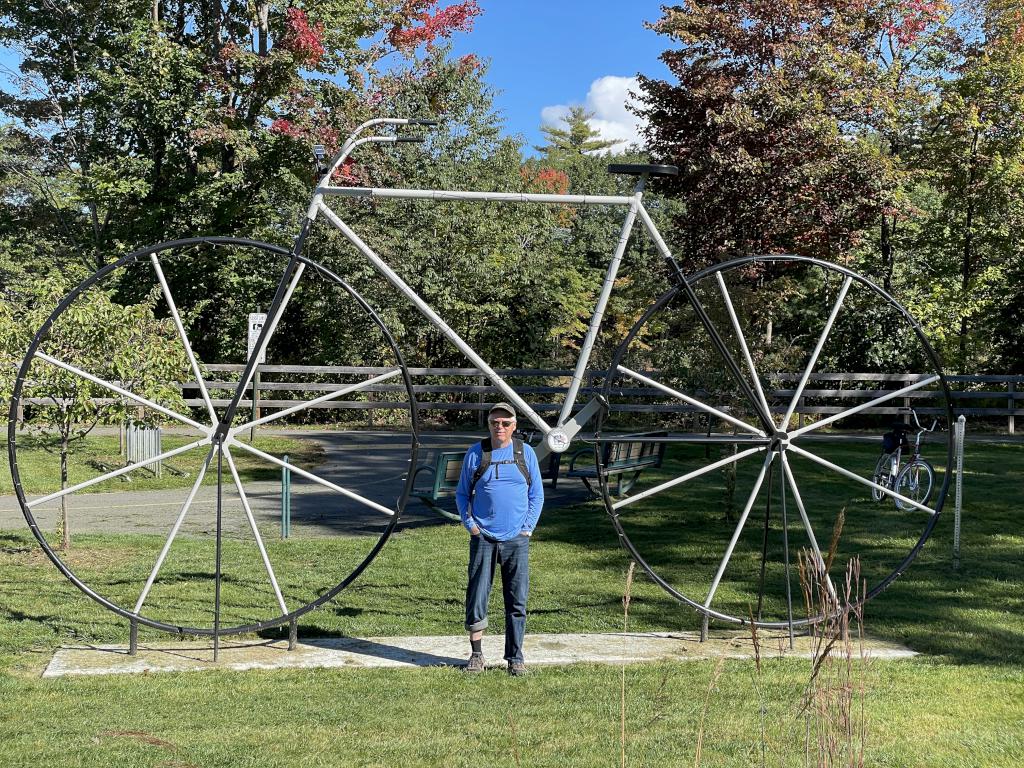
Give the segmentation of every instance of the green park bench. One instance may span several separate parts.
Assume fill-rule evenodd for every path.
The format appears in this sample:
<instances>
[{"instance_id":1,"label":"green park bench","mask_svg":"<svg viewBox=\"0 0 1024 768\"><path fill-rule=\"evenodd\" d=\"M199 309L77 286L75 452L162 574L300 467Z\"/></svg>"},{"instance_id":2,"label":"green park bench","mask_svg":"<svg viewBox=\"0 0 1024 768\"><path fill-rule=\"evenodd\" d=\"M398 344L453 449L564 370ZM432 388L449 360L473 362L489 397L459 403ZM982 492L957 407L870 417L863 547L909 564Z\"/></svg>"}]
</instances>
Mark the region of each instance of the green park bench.
<instances>
[{"instance_id":1,"label":"green park bench","mask_svg":"<svg viewBox=\"0 0 1024 768\"><path fill-rule=\"evenodd\" d=\"M666 443L652 438L667 437L667 432L653 432L624 436L618 439L601 442L601 458L605 477L616 479L616 486L614 495L621 496L629 493L645 469L662 467ZM598 479L598 468L594 463L577 466L578 461L588 456L593 457L594 451L591 446L576 451L569 456L568 468L564 476L581 479L591 493L596 496L600 495L599 489L592 482ZM645 438L640 441L634 438Z\"/></svg>"},{"instance_id":2,"label":"green park bench","mask_svg":"<svg viewBox=\"0 0 1024 768\"><path fill-rule=\"evenodd\" d=\"M458 451L440 451L432 462L421 464L414 470L412 496L418 499L434 512L450 520L461 521L458 513L442 506L440 502L455 495L461 473L465 450ZM550 454L546 467L542 467L541 474L542 479L551 479L553 487L557 482L560 465L560 454ZM424 478L432 477L431 485L419 485L421 473Z\"/></svg>"}]
</instances>

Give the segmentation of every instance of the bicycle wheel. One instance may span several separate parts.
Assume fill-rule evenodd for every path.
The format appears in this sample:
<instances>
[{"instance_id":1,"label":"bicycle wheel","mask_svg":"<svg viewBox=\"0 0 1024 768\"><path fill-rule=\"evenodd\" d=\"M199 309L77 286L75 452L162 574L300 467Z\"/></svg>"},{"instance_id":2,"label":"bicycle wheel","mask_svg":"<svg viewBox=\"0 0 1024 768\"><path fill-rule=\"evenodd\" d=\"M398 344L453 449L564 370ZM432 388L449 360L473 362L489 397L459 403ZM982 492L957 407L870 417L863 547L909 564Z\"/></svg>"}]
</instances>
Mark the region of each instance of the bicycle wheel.
<instances>
[{"instance_id":1,"label":"bicycle wheel","mask_svg":"<svg viewBox=\"0 0 1024 768\"><path fill-rule=\"evenodd\" d=\"M884 483L864 474L864 429L878 435L908 401L921 404L917 412L951 420L950 393L938 360L916 321L893 297L850 269L814 259L794 256L752 256L710 266L665 293L637 321L616 350L602 390L608 406L599 426L597 441L664 440L669 444L661 468L646 471L629 498L616 499L603 481L604 503L623 545L657 583L708 619L774 628L816 622L844 604L876 596L906 568L927 540L942 508L950 478L943 466L939 492L927 505L908 499L921 516L880 515L872 497L897 498L891 479ZM856 557L867 586L864 596L842 594L842 570ZM807 610L800 589L815 580L825 594ZM855 370L868 359L875 373L845 376L833 372ZM952 443L947 434L946 466L950 466ZM900 339L900 345L885 346L879 339ZM668 431L667 439L643 435Z\"/></svg>"},{"instance_id":2,"label":"bicycle wheel","mask_svg":"<svg viewBox=\"0 0 1024 768\"><path fill-rule=\"evenodd\" d=\"M879 487L874 487L870 490L874 501L879 502L886 498L883 488L892 487L892 470L893 458L892 454L883 452L879 458L872 476L872 481Z\"/></svg>"},{"instance_id":3,"label":"bicycle wheel","mask_svg":"<svg viewBox=\"0 0 1024 768\"><path fill-rule=\"evenodd\" d=\"M83 592L120 616L169 632L200 635L250 632L284 623L332 599L372 562L394 529L409 496L417 443L417 415L410 377L394 339L377 313L341 278L314 260L259 241L210 237L167 242L137 250L95 273L31 321L37 329L18 372L9 411L9 460L16 493L28 525L48 557ZM70 452L66 483L54 487L61 459L53 452L47 480L22 479L21 466L36 467L62 436L43 426L63 422L67 434L98 426ZM317 427L316 441L268 433L287 419ZM249 311L262 307L268 316L252 355L248 352ZM96 556L71 559L59 549L53 530L64 521L72 534L70 556L84 550ZM284 370L256 369L254 358L259 347ZM283 531L284 471L290 480L288 531ZM121 423L130 422L126 459L117 452ZM317 366L317 373L295 383L297 365ZM367 414L379 414L387 429L367 430ZM254 376L262 375L263 400L251 397ZM132 444L132 435L147 434L145 445ZM239 307L239 292L253 304Z\"/></svg>"},{"instance_id":4,"label":"bicycle wheel","mask_svg":"<svg viewBox=\"0 0 1024 768\"><path fill-rule=\"evenodd\" d=\"M922 459L916 459L901 469L895 483L895 490L898 495L894 497L895 506L899 509L905 511L914 511L917 507L903 500L908 498L921 505L926 505L932 493L934 478L934 470L928 462Z\"/></svg>"}]
</instances>

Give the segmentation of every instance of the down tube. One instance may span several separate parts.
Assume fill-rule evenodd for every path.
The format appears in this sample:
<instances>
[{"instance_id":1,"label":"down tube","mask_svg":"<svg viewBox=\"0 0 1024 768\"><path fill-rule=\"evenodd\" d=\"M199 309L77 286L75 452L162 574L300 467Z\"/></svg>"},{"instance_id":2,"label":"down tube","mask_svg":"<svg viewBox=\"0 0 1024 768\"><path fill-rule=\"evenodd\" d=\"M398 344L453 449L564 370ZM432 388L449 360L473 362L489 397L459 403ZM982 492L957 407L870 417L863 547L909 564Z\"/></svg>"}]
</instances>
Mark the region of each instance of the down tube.
<instances>
[{"instance_id":1,"label":"down tube","mask_svg":"<svg viewBox=\"0 0 1024 768\"><path fill-rule=\"evenodd\" d=\"M478 368L492 381L514 406L527 415L531 422L545 435L552 429L453 329L448 326L434 310L329 208L321 202L319 209L338 230L369 260L377 270L417 307L420 312L433 324Z\"/></svg>"}]
</instances>

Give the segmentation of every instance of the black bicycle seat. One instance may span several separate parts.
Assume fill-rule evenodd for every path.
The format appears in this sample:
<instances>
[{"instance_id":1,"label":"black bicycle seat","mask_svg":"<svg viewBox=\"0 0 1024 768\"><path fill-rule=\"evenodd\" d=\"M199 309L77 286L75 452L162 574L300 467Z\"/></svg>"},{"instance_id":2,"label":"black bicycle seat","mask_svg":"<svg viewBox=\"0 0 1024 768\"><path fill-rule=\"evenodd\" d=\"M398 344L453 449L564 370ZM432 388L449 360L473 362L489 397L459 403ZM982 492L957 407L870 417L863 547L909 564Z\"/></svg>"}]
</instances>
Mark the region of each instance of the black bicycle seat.
<instances>
[{"instance_id":1,"label":"black bicycle seat","mask_svg":"<svg viewBox=\"0 0 1024 768\"><path fill-rule=\"evenodd\" d=\"M906 432L911 430L912 426L908 424L901 422L897 422L892 425L892 429L895 431L899 431Z\"/></svg>"},{"instance_id":2,"label":"black bicycle seat","mask_svg":"<svg viewBox=\"0 0 1024 768\"><path fill-rule=\"evenodd\" d=\"M610 164L607 171L611 174L638 175L665 176L676 176L680 173L678 167L672 165L626 164Z\"/></svg>"}]
</instances>

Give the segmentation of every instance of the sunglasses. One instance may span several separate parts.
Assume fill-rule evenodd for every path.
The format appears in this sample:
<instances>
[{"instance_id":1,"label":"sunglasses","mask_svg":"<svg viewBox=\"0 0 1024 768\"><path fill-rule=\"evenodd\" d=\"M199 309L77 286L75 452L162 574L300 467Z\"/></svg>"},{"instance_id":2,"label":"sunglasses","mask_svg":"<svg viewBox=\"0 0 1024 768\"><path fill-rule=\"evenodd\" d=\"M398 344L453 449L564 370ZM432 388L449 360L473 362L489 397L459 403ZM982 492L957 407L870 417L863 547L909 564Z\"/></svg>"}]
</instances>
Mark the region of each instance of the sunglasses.
<instances>
[{"instance_id":1,"label":"sunglasses","mask_svg":"<svg viewBox=\"0 0 1024 768\"><path fill-rule=\"evenodd\" d=\"M516 419L489 419L489 423L493 426L501 428L508 428L512 426L516 423Z\"/></svg>"}]
</instances>

